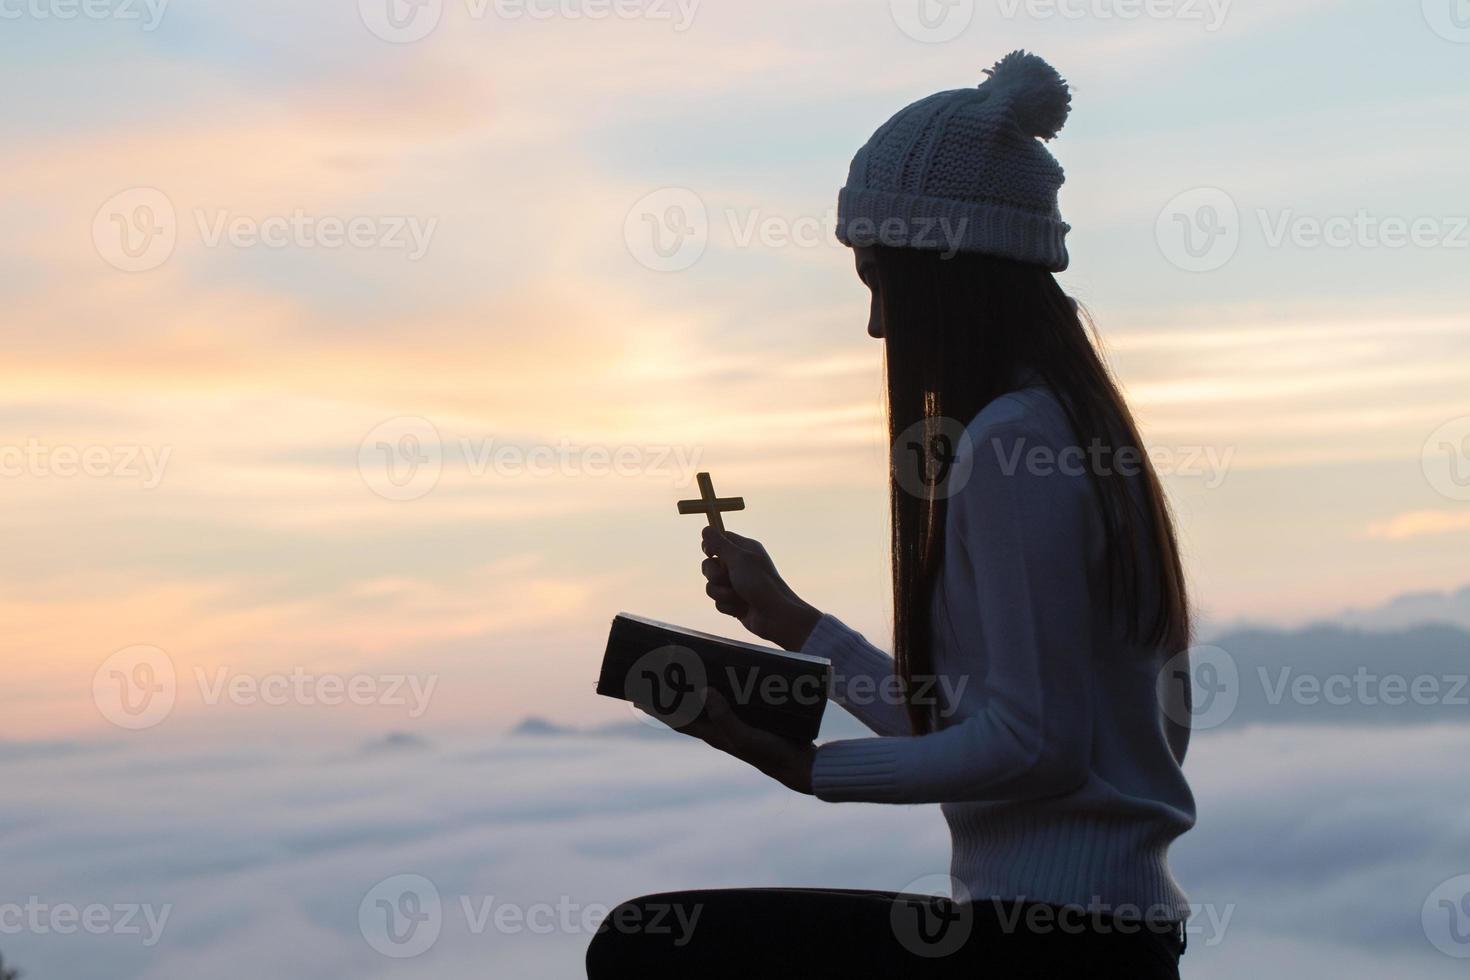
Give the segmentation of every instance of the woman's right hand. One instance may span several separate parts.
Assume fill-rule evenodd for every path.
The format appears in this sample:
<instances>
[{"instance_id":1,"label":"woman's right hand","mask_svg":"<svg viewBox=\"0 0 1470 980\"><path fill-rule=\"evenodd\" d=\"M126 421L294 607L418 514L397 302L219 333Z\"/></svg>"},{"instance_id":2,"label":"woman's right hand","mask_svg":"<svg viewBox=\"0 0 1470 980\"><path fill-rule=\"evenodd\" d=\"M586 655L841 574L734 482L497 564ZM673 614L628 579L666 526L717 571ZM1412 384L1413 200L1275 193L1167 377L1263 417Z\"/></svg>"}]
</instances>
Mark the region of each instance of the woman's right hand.
<instances>
[{"instance_id":1,"label":"woman's right hand","mask_svg":"<svg viewBox=\"0 0 1470 980\"><path fill-rule=\"evenodd\" d=\"M799 598L780 576L765 549L758 541L727 531L722 533L711 526L703 529L702 545L706 558L700 568L707 581L706 593L714 602L717 610L738 619L751 633L791 651L799 651L821 616L820 612Z\"/></svg>"}]
</instances>

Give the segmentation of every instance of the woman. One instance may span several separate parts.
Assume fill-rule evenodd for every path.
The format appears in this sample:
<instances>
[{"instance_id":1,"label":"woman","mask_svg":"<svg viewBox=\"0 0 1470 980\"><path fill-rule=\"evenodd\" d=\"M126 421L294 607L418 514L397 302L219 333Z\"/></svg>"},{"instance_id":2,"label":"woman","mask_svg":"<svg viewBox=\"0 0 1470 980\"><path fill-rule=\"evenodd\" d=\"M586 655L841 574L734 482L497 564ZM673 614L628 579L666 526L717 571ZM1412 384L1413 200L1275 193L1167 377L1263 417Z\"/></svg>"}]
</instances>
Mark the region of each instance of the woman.
<instances>
[{"instance_id":1,"label":"woman","mask_svg":"<svg viewBox=\"0 0 1470 980\"><path fill-rule=\"evenodd\" d=\"M1056 135L1071 109L1067 84L1042 59L1018 51L995 65L979 88L939 93L903 109L858 152L839 200L839 237L855 250L858 275L872 292L869 333L885 342L892 454L893 659L787 587L759 542L705 528L703 570L714 605L763 639L833 661L834 696L879 736L813 746L748 728L711 692L705 717L685 729L797 790L832 802L941 803L951 831L953 898L798 889L693 892L636 899L614 911L588 951L589 977L820 976L1177 977L1188 904L1167 867L1168 845L1194 823L1194 801L1180 768L1188 738L1186 694L1159 679L1165 664L1189 646L1190 616L1172 519L1127 407L1053 273L1067 267L1066 231L1055 202L1063 173L1041 142ZM687 935L617 927L664 907L680 908L694 925Z\"/></svg>"}]
</instances>

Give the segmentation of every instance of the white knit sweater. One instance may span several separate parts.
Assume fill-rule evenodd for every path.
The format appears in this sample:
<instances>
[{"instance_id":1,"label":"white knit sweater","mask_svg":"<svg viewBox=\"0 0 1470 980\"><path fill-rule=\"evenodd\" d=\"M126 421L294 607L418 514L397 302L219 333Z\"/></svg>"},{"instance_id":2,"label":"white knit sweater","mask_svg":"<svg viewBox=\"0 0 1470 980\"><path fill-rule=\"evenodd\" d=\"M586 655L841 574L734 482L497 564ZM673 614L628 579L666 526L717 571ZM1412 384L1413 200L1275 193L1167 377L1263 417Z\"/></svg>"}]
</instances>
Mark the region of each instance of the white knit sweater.
<instances>
[{"instance_id":1,"label":"white knit sweater","mask_svg":"<svg viewBox=\"0 0 1470 980\"><path fill-rule=\"evenodd\" d=\"M1069 424L1053 393L1035 385L1004 396L986 407L969 426L974 467L967 484L949 500L944 561L933 599L933 654L940 714L933 734L913 737L904 707L890 696L893 660L829 615L820 621L801 651L834 661L834 697L881 737L828 742L817 751L813 774L814 793L823 800L942 805L952 836L952 873L974 899L1020 900L1097 909L1113 914L1188 917L1187 899L1169 872L1167 853L1171 842L1194 824L1194 800L1181 769L1189 731L1167 719L1187 718L1187 706L1162 703L1158 675L1172 651L1131 648L1108 623L1102 518Z\"/></svg>"}]
</instances>

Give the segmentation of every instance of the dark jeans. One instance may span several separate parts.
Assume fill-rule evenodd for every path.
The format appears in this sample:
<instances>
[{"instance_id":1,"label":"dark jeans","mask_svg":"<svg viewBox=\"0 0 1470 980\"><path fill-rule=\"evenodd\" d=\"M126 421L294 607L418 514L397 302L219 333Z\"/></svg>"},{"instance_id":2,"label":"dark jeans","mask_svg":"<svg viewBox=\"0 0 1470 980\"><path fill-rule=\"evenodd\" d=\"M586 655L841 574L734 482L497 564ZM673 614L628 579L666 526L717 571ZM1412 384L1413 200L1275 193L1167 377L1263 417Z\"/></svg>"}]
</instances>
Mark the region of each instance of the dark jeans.
<instances>
[{"instance_id":1,"label":"dark jeans","mask_svg":"<svg viewBox=\"0 0 1470 980\"><path fill-rule=\"evenodd\" d=\"M1183 945L1182 924L1125 920L1050 907L979 900L964 906L940 898L871 891L804 889L744 889L682 892L647 896L624 903L610 913L587 950L588 980L623 977L704 980L711 978L948 978L1146 980L1177 980Z\"/></svg>"}]
</instances>

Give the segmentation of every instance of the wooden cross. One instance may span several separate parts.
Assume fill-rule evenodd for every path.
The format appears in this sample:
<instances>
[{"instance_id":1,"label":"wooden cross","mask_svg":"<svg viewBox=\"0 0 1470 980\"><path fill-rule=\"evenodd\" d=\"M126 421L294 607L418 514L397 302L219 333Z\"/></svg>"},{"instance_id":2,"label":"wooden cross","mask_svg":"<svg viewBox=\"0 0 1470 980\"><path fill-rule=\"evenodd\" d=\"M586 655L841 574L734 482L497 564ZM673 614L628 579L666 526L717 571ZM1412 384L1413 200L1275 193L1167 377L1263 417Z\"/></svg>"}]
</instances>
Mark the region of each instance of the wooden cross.
<instances>
[{"instance_id":1,"label":"wooden cross","mask_svg":"<svg viewBox=\"0 0 1470 980\"><path fill-rule=\"evenodd\" d=\"M746 508L742 497L726 498L715 497L710 474L706 472L700 472L696 476L700 492L700 499L680 500L677 505L679 514L706 514L709 524L723 534L725 530L721 513L727 511L740 511Z\"/></svg>"}]
</instances>

